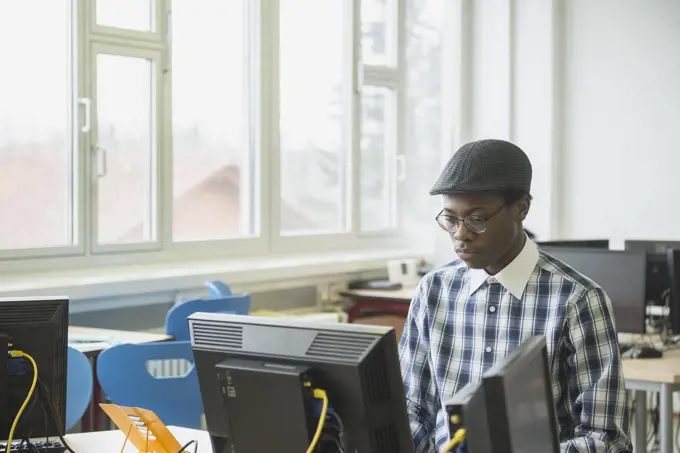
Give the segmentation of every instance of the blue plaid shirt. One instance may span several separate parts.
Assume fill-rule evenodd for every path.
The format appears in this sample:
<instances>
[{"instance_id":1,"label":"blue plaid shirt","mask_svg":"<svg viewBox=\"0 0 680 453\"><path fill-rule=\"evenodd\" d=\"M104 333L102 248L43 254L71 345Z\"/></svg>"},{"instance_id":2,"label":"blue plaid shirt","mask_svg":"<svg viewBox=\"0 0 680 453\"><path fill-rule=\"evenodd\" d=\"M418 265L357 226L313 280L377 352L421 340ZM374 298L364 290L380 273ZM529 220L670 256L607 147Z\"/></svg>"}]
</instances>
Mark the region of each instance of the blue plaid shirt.
<instances>
[{"instance_id":1,"label":"blue plaid shirt","mask_svg":"<svg viewBox=\"0 0 680 453\"><path fill-rule=\"evenodd\" d=\"M409 417L417 453L430 453L443 448L449 438L448 425L441 404L470 382L480 380L484 372L529 337L540 334L546 337L557 420L562 452L631 452L627 398L610 299L599 286L564 263L537 249L533 242L527 238L526 245L516 259L494 277L484 271L469 269L459 260L426 275L421 281L411 305L399 349Z\"/></svg>"}]
</instances>

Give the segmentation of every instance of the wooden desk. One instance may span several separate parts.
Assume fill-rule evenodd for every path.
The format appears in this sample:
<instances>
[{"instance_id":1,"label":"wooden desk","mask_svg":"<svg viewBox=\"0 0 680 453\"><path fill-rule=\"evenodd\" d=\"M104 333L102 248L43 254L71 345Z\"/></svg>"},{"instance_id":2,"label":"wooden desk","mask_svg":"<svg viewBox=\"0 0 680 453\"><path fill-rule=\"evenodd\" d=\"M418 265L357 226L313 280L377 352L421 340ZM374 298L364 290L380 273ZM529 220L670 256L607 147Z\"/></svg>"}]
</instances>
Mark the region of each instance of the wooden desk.
<instances>
[{"instance_id":1,"label":"wooden desk","mask_svg":"<svg viewBox=\"0 0 680 453\"><path fill-rule=\"evenodd\" d=\"M673 393L680 390L680 349L664 351L664 357L656 359L623 359L623 370L627 389L635 391L635 433L647 433L647 391L659 392L659 427L660 453L673 453L674 444L673 427ZM647 449L646 435L642 436L636 436L634 451L642 453Z\"/></svg>"},{"instance_id":2,"label":"wooden desk","mask_svg":"<svg viewBox=\"0 0 680 453\"><path fill-rule=\"evenodd\" d=\"M411 300L415 294L416 287L405 287L399 290L373 290L365 289L344 291L339 294L348 298L353 302L348 311L348 322L352 322L358 318L362 311L375 311L403 316L407 316Z\"/></svg>"},{"instance_id":3,"label":"wooden desk","mask_svg":"<svg viewBox=\"0 0 680 453\"><path fill-rule=\"evenodd\" d=\"M87 433L73 434L65 436L66 441L73 450L78 453L121 453L121 448L124 442L125 436L119 429L114 431L104 431ZM196 440L198 443L197 453L212 453L212 448L208 432L179 427L169 426L170 430L181 445L183 445L192 440ZM138 453L138 451L133 445L128 442L122 453ZM188 448L189 453L194 451L194 444Z\"/></svg>"}]
</instances>

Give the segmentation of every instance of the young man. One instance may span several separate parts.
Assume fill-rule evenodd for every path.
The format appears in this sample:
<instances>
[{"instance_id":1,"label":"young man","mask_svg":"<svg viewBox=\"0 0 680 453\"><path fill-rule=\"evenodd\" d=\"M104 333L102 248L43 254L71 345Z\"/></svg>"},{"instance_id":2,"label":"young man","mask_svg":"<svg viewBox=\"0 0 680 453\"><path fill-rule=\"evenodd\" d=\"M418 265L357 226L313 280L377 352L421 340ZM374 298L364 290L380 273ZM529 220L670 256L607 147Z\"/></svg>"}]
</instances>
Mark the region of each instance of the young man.
<instances>
[{"instance_id":1,"label":"young man","mask_svg":"<svg viewBox=\"0 0 680 453\"><path fill-rule=\"evenodd\" d=\"M513 144L498 140L482 140L464 145L450 159L430 193L444 196L444 208L435 219L450 236L459 259L444 267L431 272L422 279L411 304L400 346L400 356L409 415L416 451L422 453L438 451L447 443L448 429L441 403L472 381L480 380L483 373L531 335L546 336L561 448L563 452L631 452L627 400L611 304L608 297L599 286L564 263L538 250L522 228L530 206L531 163L523 151Z\"/></svg>"}]
</instances>

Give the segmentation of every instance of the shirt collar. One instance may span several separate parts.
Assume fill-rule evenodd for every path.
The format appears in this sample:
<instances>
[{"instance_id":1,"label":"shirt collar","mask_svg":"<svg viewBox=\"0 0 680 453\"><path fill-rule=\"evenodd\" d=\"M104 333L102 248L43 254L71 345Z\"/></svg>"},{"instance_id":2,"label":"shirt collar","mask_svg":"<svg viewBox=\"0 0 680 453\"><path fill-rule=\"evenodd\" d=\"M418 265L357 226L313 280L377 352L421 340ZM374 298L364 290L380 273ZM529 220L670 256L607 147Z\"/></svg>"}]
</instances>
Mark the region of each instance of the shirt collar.
<instances>
[{"instance_id":1,"label":"shirt collar","mask_svg":"<svg viewBox=\"0 0 680 453\"><path fill-rule=\"evenodd\" d=\"M480 288L489 277L493 277L497 281L509 292L518 299L521 299L530 277L533 272L538 261L539 256L536 244L532 240L527 237L523 248L514 260L494 276L490 276L484 269L468 269L469 281L469 294L470 296Z\"/></svg>"}]
</instances>

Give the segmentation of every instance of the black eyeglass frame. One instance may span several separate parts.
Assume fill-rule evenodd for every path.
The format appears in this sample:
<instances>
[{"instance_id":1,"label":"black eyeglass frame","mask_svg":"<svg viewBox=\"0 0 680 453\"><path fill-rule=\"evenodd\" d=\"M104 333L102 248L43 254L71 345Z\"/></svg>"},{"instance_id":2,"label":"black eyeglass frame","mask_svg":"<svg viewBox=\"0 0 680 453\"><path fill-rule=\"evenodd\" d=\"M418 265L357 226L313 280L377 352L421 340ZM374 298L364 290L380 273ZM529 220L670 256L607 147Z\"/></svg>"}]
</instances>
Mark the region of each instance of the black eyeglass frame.
<instances>
[{"instance_id":1,"label":"black eyeglass frame","mask_svg":"<svg viewBox=\"0 0 680 453\"><path fill-rule=\"evenodd\" d=\"M472 215L467 216L462 219L459 219L451 215L446 214L443 209L435 218L435 220L442 230L452 234L458 231L461 222L463 222L468 230L476 234L483 234L488 228L488 221L508 205L503 204L498 209L488 216ZM440 219L446 219L456 225L450 229L443 225ZM477 222L477 227L473 224ZM479 226L480 224L484 227Z\"/></svg>"}]
</instances>

